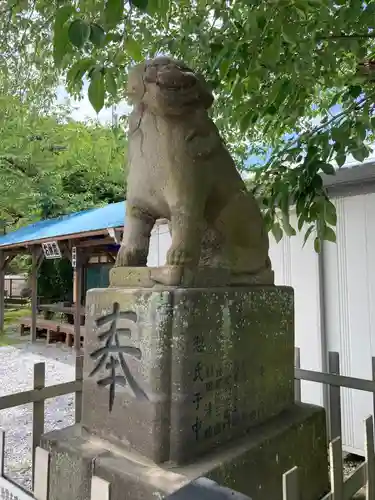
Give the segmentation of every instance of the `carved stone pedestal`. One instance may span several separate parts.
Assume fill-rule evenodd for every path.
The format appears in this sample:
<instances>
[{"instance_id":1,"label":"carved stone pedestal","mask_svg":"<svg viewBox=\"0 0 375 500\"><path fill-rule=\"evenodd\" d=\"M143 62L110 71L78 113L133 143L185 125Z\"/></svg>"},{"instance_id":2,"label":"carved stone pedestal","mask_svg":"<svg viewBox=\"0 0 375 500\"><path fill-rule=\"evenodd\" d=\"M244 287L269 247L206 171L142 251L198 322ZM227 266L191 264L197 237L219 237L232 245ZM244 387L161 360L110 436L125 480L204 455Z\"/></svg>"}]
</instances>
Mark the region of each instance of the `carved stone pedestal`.
<instances>
[{"instance_id":1,"label":"carved stone pedestal","mask_svg":"<svg viewBox=\"0 0 375 500\"><path fill-rule=\"evenodd\" d=\"M50 461L49 500L64 500L69 499L90 500L91 477L94 474L111 483L111 500L133 500L163 498L197 477L207 477L221 484L248 495L253 500L282 500L282 474L297 465L300 472L301 500L316 500L323 497L329 490L327 456L325 429L325 414L322 408L302 404L292 406L283 413L252 429L245 436L206 454L185 465L178 465L168 462L157 464L134 451L132 452L123 447L118 447L106 440L99 439L79 425L46 434L42 439L42 447L50 451ZM193 443L187 442L185 446L188 447Z\"/></svg>"},{"instance_id":2,"label":"carved stone pedestal","mask_svg":"<svg viewBox=\"0 0 375 500\"><path fill-rule=\"evenodd\" d=\"M249 495L254 500L281 499L281 474L295 465L301 466L302 491L306 500L314 500L328 488L324 409L294 405L294 388L294 316L293 289L286 287L265 286L192 288L156 286L149 288L113 288L88 291L85 348L82 425L48 434L43 437L43 447L51 451L50 498L54 500L69 498L89 499L89 483L93 473L113 483L111 500L153 499L156 493L170 493L191 479L204 475ZM68 491L64 485L68 477L71 484Z\"/></svg>"}]
</instances>

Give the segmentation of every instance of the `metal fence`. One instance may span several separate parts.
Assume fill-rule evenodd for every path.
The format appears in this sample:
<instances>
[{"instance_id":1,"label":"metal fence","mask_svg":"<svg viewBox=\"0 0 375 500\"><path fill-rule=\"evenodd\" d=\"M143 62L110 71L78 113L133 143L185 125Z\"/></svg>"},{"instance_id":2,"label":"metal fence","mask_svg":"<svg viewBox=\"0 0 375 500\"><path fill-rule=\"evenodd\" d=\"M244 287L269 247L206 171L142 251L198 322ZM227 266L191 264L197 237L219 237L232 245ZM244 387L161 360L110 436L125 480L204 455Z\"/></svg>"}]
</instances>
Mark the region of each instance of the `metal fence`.
<instances>
[{"instance_id":1,"label":"metal fence","mask_svg":"<svg viewBox=\"0 0 375 500\"><path fill-rule=\"evenodd\" d=\"M6 275L4 279L4 289L6 298L20 298L23 289L27 288L27 277L23 275Z\"/></svg>"},{"instance_id":2,"label":"metal fence","mask_svg":"<svg viewBox=\"0 0 375 500\"><path fill-rule=\"evenodd\" d=\"M322 499L316 500L349 500L361 487L366 487L366 499L375 500L375 463L373 417L369 417L365 420L366 454L365 460L344 482L342 445L341 438L341 399L340 388L344 387L373 393L374 407L375 409L375 358L373 358L373 380L360 379L340 375L339 364L340 366L339 354L335 352L329 352L329 373L324 373L301 369L299 361L299 349L296 349L295 364L295 392L297 401L301 400L301 381L303 380L326 384L328 388L327 428L330 439L329 449L330 461L331 491ZM1 397L0 402L0 410L14 407L29 403L33 404L32 448L33 452L33 495L15 484L3 475L4 441L4 435L0 433L0 498L7 498L17 500L35 498L39 500L48 500L49 452L38 447L40 438L44 431L44 400L51 398L75 392L75 422L81 421L82 401L83 358L79 356L76 361L76 370L75 381L45 387L45 363L34 364L34 380L33 389ZM300 498L300 494L298 482L298 467L295 467L283 475L283 500L296 500ZM110 500L110 484L104 479L93 476L92 500ZM7 488L14 493L2 495ZM221 498L217 492L216 499Z\"/></svg>"}]
</instances>

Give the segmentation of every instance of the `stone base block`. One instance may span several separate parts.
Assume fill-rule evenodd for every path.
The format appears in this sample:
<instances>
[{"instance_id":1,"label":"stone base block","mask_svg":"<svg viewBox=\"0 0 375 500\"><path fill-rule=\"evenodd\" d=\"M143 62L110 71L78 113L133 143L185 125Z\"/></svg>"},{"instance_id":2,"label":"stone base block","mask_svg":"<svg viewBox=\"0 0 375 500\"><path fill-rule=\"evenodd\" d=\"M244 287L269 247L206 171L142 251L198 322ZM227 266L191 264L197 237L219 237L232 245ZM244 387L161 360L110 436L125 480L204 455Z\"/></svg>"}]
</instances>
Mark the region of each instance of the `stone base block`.
<instances>
[{"instance_id":1,"label":"stone base block","mask_svg":"<svg viewBox=\"0 0 375 500\"><path fill-rule=\"evenodd\" d=\"M196 478L204 476L249 496L254 500L282 500L282 474L297 465L300 470L300 481L301 500L315 500L322 497L329 489L326 433L325 428L325 413L322 408L303 404L293 406L268 422L254 428L244 437L220 448L220 451L212 452L188 465L179 466L168 463L158 465L145 457L118 447L87 432L83 427L78 425L58 431L54 431L43 436L41 446L50 451L50 482L49 486L50 500L65 500L70 497L82 500L89 500L90 482L93 474L111 483L111 500L152 500L165 497Z\"/></svg>"},{"instance_id":2,"label":"stone base block","mask_svg":"<svg viewBox=\"0 0 375 500\"><path fill-rule=\"evenodd\" d=\"M128 287L156 288L161 285L169 286L192 287L242 286L257 285L274 285L274 272L269 268L256 274L232 273L230 269L221 267L201 267L189 269L185 267L177 266L145 267L115 267L110 270L110 285L113 287Z\"/></svg>"},{"instance_id":3,"label":"stone base block","mask_svg":"<svg viewBox=\"0 0 375 500\"><path fill-rule=\"evenodd\" d=\"M294 313L293 290L287 287L261 286L247 287L191 288L137 289L121 288L93 289L88 292L86 301L87 311L85 342L82 424L92 433L115 444L138 452L156 462L173 461L181 465L246 433L249 427L258 425L282 411L294 402Z\"/></svg>"}]
</instances>

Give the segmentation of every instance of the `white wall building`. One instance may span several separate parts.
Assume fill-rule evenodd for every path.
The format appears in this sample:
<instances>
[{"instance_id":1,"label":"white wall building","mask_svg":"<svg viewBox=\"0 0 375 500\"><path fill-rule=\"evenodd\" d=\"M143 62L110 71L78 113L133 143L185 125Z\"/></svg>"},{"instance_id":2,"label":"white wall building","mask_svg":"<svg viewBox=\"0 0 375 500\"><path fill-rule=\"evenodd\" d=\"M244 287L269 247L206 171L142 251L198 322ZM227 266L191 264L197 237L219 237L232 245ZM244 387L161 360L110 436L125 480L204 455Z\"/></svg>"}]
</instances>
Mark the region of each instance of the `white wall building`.
<instances>
[{"instance_id":1,"label":"white wall building","mask_svg":"<svg viewBox=\"0 0 375 500\"><path fill-rule=\"evenodd\" d=\"M324 242L321 254L316 254L313 248L313 238L302 248L304 232L292 238L284 237L278 245L271 237L270 252L277 284L293 286L295 293L295 312L296 344L301 350L301 368L322 371L327 371L327 351L338 351L340 355L340 374L372 380L372 358L375 354L375 163L368 163L339 170L335 176L326 176L324 181L338 214L337 243ZM359 454L364 453L363 420L373 412L371 394L342 388L342 413L343 443L347 451ZM148 266L163 265L171 240L167 224L155 226L152 236ZM322 385L311 382L302 382L302 399L307 402L323 405L325 401L325 392Z\"/></svg>"}]
</instances>

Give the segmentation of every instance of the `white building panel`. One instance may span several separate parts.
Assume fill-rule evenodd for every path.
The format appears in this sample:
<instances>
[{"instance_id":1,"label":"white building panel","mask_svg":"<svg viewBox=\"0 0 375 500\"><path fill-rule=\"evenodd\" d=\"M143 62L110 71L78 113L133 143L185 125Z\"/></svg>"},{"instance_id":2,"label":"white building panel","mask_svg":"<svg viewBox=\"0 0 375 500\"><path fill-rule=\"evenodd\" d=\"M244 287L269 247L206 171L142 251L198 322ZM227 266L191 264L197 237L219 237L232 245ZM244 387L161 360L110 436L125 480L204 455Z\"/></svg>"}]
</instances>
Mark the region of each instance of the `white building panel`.
<instances>
[{"instance_id":1,"label":"white building panel","mask_svg":"<svg viewBox=\"0 0 375 500\"><path fill-rule=\"evenodd\" d=\"M295 292L295 322L296 344L301 350L301 368L321 371L325 368L322 360L325 355L322 350L338 351L340 355L341 373L349 376L371 379L371 359L375 354L375 196L364 184L356 188L357 195L353 196L352 188L344 182L357 182L364 175L375 180L373 165L361 167L362 171L353 168L340 171L334 183L330 177L326 180L329 185L335 185L344 192L351 192L343 197L332 198L338 211L337 244L325 242L320 258L313 250L313 237L302 248L304 232L292 238L284 237L278 245L270 235L270 253L277 285L291 285ZM346 450L363 455L364 448L363 420L374 411L372 405L372 395L358 391L342 389L342 407L343 443ZM163 265L171 240L167 225L159 225L151 243L149 265ZM321 385L310 382L302 382L302 399L306 402L323 405L323 389ZM295 216L291 215L292 225L296 227Z\"/></svg>"},{"instance_id":2,"label":"white building panel","mask_svg":"<svg viewBox=\"0 0 375 500\"><path fill-rule=\"evenodd\" d=\"M375 224L375 193L334 199L338 214L337 235L337 244L326 243L324 249L324 279L326 310L327 340L327 349L340 353L340 370L342 374L360 378L372 379L372 358L375 354ZM373 413L371 394L342 388L342 411L343 443L348 451L360 453L364 450L363 421L368 415Z\"/></svg>"},{"instance_id":3,"label":"white building panel","mask_svg":"<svg viewBox=\"0 0 375 500\"><path fill-rule=\"evenodd\" d=\"M280 285L286 285L294 287L295 297L295 345L300 348L301 358L301 367L305 369L322 371L322 358L321 341L319 275L318 257L313 248L313 239L309 239L303 248L304 231L291 238L285 235L278 244L270 235L270 255L275 275L275 284ZM319 384L303 381L302 386L302 401L323 406L323 387ZM291 223L293 227L297 227L296 217L293 213L291 217Z\"/></svg>"}]
</instances>

